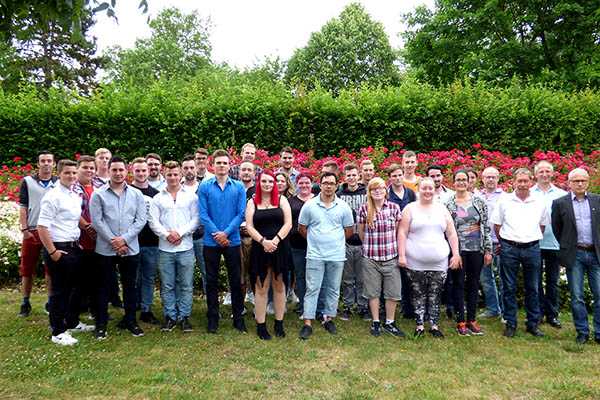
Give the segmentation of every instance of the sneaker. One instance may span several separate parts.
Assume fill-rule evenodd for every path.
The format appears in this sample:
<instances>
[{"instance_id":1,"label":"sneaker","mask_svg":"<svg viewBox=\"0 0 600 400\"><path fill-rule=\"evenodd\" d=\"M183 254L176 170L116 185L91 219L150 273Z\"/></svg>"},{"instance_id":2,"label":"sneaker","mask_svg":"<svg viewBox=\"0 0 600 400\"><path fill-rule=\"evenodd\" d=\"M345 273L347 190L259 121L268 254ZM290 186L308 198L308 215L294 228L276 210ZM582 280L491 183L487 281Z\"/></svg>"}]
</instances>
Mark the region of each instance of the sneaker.
<instances>
[{"instance_id":1,"label":"sneaker","mask_svg":"<svg viewBox=\"0 0 600 400\"><path fill-rule=\"evenodd\" d=\"M72 337L68 332L69 331L67 331L55 336L53 335L51 339L53 343L65 346L70 346L75 344L79 341L78 340Z\"/></svg>"},{"instance_id":2,"label":"sneaker","mask_svg":"<svg viewBox=\"0 0 600 400\"><path fill-rule=\"evenodd\" d=\"M121 320L117 325L118 328L127 330L135 337L139 337L144 336L144 332L143 331L138 325L136 322L128 322L124 320Z\"/></svg>"},{"instance_id":3,"label":"sneaker","mask_svg":"<svg viewBox=\"0 0 600 400\"><path fill-rule=\"evenodd\" d=\"M190 322L188 317L184 317L180 322L180 324L181 328L184 333L188 333L193 331L193 328Z\"/></svg>"},{"instance_id":4,"label":"sneaker","mask_svg":"<svg viewBox=\"0 0 600 400\"><path fill-rule=\"evenodd\" d=\"M218 329L218 320L214 319L209 319L207 325L207 332L212 334L216 334Z\"/></svg>"},{"instance_id":5,"label":"sneaker","mask_svg":"<svg viewBox=\"0 0 600 400\"><path fill-rule=\"evenodd\" d=\"M349 321L352 313L350 309L345 307L340 314L339 318L343 321Z\"/></svg>"},{"instance_id":6,"label":"sneaker","mask_svg":"<svg viewBox=\"0 0 600 400\"><path fill-rule=\"evenodd\" d=\"M435 338L444 338L444 336L440 329L438 328L431 328L429 331L430 334Z\"/></svg>"},{"instance_id":7,"label":"sneaker","mask_svg":"<svg viewBox=\"0 0 600 400\"><path fill-rule=\"evenodd\" d=\"M165 332L169 332L173 330L176 326L177 325L175 320L171 319L170 317L166 317L164 322L161 327L161 331Z\"/></svg>"},{"instance_id":8,"label":"sneaker","mask_svg":"<svg viewBox=\"0 0 600 400\"><path fill-rule=\"evenodd\" d=\"M536 337L543 337L545 336L543 332L540 330L538 326L530 326L526 328L526 332L530 333L531 334Z\"/></svg>"},{"instance_id":9,"label":"sneaker","mask_svg":"<svg viewBox=\"0 0 600 400\"><path fill-rule=\"evenodd\" d=\"M306 340L312 335L313 331L312 327L308 325L304 325L301 329L299 334L299 338L303 340Z\"/></svg>"},{"instance_id":10,"label":"sneaker","mask_svg":"<svg viewBox=\"0 0 600 400\"><path fill-rule=\"evenodd\" d=\"M107 333L105 328L96 328L94 335L97 340L103 340L107 338Z\"/></svg>"},{"instance_id":11,"label":"sneaker","mask_svg":"<svg viewBox=\"0 0 600 400\"><path fill-rule=\"evenodd\" d=\"M224 297L223 300L223 305L230 305L232 304L231 297L231 293L229 292L227 292Z\"/></svg>"},{"instance_id":12,"label":"sneaker","mask_svg":"<svg viewBox=\"0 0 600 400\"><path fill-rule=\"evenodd\" d=\"M383 327L384 331L385 331L393 336L398 337L405 337L405 336L404 332L397 327L395 323L396 322L394 322L387 324L387 323L383 325Z\"/></svg>"},{"instance_id":13,"label":"sneaker","mask_svg":"<svg viewBox=\"0 0 600 400\"><path fill-rule=\"evenodd\" d=\"M22 303L20 307L20 311L18 315L20 317L27 317L30 315L31 311L32 308L30 303L28 302L26 303Z\"/></svg>"},{"instance_id":14,"label":"sneaker","mask_svg":"<svg viewBox=\"0 0 600 400\"><path fill-rule=\"evenodd\" d=\"M414 334L415 339L416 339L424 337L425 332L424 328L416 328Z\"/></svg>"},{"instance_id":15,"label":"sneaker","mask_svg":"<svg viewBox=\"0 0 600 400\"><path fill-rule=\"evenodd\" d=\"M295 293L295 292L293 289L288 295L287 301L291 303L291 304L295 304L299 303L299 299Z\"/></svg>"},{"instance_id":16,"label":"sneaker","mask_svg":"<svg viewBox=\"0 0 600 400\"><path fill-rule=\"evenodd\" d=\"M461 336L470 336L470 334L469 330L468 330L465 322L459 322L456 327L457 333Z\"/></svg>"},{"instance_id":17,"label":"sneaker","mask_svg":"<svg viewBox=\"0 0 600 400\"><path fill-rule=\"evenodd\" d=\"M247 291L246 294L245 298L245 302L248 303L254 304L254 295L251 291Z\"/></svg>"},{"instance_id":18,"label":"sneaker","mask_svg":"<svg viewBox=\"0 0 600 400\"><path fill-rule=\"evenodd\" d=\"M155 317L151 311L147 311L149 312L141 312L140 315L140 321L150 324L155 325L160 325L160 321Z\"/></svg>"},{"instance_id":19,"label":"sneaker","mask_svg":"<svg viewBox=\"0 0 600 400\"><path fill-rule=\"evenodd\" d=\"M371 335L375 337L379 337L381 334L381 325L380 321L373 321L371 325L370 332Z\"/></svg>"},{"instance_id":20,"label":"sneaker","mask_svg":"<svg viewBox=\"0 0 600 400\"><path fill-rule=\"evenodd\" d=\"M477 321L469 321L466 326L472 335L483 335L483 332Z\"/></svg>"},{"instance_id":21,"label":"sneaker","mask_svg":"<svg viewBox=\"0 0 600 400\"><path fill-rule=\"evenodd\" d=\"M582 333L578 333L576 337L576 343L580 345L582 345L588 342L590 336Z\"/></svg>"},{"instance_id":22,"label":"sneaker","mask_svg":"<svg viewBox=\"0 0 600 400\"><path fill-rule=\"evenodd\" d=\"M512 338L515 336L516 332L516 328L510 325L506 325L503 334L503 336L510 338Z\"/></svg>"},{"instance_id":23,"label":"sneaker","mask_svg":"<svg viewBox=\"0 0 600 400\"><path fill-rule=\"evenodd\" d=\"M267 315L274 315L275 313L274 309L273 304L272 302L269 302L266 308L266 311Z\"/></svg>"},{"instance_id":24,"label":"sneaker","mask_svg":"<svg viewBox=\"0 0 600 400\"><path fill-rule=\"evenodd\" d=\"M337 334L337 330L333 320L327 320L326 322L322 323L323 328L332 335L336 335Z\"/></svg>"},{"instance_id":25,"label":"sneaker","mask_svg":"<svg viewBox=\"0 0 600 400\"><path fill-rule=\"evenodd\" d=\"M96 330L94 325L89 325L82 322L79 322L77 326L74 328L68 329L69 333L89 332Z\"/></svg>"}]
</instances>

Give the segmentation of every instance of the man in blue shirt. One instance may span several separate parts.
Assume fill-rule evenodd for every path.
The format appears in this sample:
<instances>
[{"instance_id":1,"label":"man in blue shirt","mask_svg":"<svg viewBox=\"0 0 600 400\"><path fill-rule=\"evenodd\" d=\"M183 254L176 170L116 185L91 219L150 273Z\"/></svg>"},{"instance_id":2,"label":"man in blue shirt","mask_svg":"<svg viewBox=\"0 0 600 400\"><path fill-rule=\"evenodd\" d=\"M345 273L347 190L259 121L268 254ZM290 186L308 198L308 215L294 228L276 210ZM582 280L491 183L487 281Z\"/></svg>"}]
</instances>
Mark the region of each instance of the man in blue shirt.
<instances>
[{"instance_id":1,"label":"man in blue shirt","mask_svg":"<svg viewBox=\"0 0 600 400\"><path fill-rule=\"evenodd\" d=\"M231 156L224 150L216 150L213 154L214 177L203 181L198 190L201 223L205 226L204 239L204 257L206 266L207 284L207 301L208 333L216 333L218 328L219 314L218 289L218 274L220 257L224 256L227 269L232 302L233 322L233 327L241 332L247 332L242 313L243 309L243 297L241 287L240 235L239 230L244 217L246 201L246 193L242 183L229 177Z\"/></svg>"}]
</instances>

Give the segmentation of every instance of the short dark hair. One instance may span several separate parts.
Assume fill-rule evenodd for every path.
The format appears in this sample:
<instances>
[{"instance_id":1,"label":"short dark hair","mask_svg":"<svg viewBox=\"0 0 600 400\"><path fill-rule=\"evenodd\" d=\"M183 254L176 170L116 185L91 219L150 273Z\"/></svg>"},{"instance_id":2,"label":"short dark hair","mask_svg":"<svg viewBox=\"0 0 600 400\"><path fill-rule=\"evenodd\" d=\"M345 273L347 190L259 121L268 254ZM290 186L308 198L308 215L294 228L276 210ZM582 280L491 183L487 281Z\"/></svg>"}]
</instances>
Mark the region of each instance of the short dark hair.
<instances>
[{"instance_id":1,"label":"short dark hair","mask_svg":"<svg viewBox=\"0 0 600 400\"><path fill-rule=\"evenodd\" d=\"M349 171L354 169L358 170L359 169L357 165L354 163L348 163L343 167L344 172Z\"/></svg>"},{"instance_id":2,"label":"short dark hair","mask_svg":"<svg viewBox=\"0 0 600 400\"><path fill-rule=\"evenodd\" d=\"M213 161L214 163L214 159L218 157L226 157L230 160L231 160L231 156L230 155L226 150L222 149L218 149L214 151L212 155Z\"/></svg>"},{"instance_id":3,"label":"short dark hair","mask_svg":"<svg viewBox=\"0 0 600 400\"><path fill-rule=\"evenodd\" d=\"M42 150L37 153L38 162L40 157L40 156L45 155L51 155L53 158L54 160L54 154L48 150Z\"/></svg>"},{"instance_id":4,"label":"short dark hair","mask_svg":"<svg viewBox=\"0 0 600 400\"><path fill-rule=\"evenodd\" d=\"M162 158L156 153L148 153L145 158L146 160L146 161L150 158L156 159L157 160L162 163Z\"/></svg>"},{"instance_id":5,"label":"short dark hair","mask_svg":"<svg viewBox=\"0 0 600 400\"><path fill-rule=\"evenodd\" d=\"M195 154L199 154L198 153L208 156L209 154L207 149L202 147L197 149L196 148Z\"/></svg>"},{"instance_id":6,"label":"short dark hair","mask_svg":"<svg viewBox=\"0 0 600 400\"><path fill-rule=\"evenodd\" d=\"M439 170L443 175L444 171L444 167L440 166L442 165L437 165L435 164L427 167L426 171L426 175L428 175L430 170Z\"/></svg>"},{"instance_id":7,"label":"short dark hair","mask_svg":"<svg viewBox=\"0 0 600 400\"><path fill-rule=\"evenodd\" d=\"M77 166L79 167L82 163L86 162L90 162L95 163L95 158L94 156L86 155L81 155L77 161Z\"/></svg>"},{"instance_id":8,"label":"short dark hair","mask_svg":"<svg viewBox=\"0 0 600 400\"><path fill-rule=\"evenodd\" d=\"M291 147L287 146L286 146L281 149L280 154L283 153L292 153L293 155L293 149Z\"/></svg>"},{"instance_id":9,"label":"short dark hair","mask_svg":"<svg viewBox=\"0 0 600 400\"><path fill-rule=\"evenodd\" d=\"M63 159L59 161L57 165L57 171L59 175L65 167L76 167L78 166L77 162L69 159Z\"/></svg>"},{"instance_id":10,"label":"short dark hair","mask_svg":"<svg viewBox=\"0 0 600 400\"><path fill-rule=\"evenodd\" d=\"M337 184L338 182L338 178L337 174L336 174L332 172L327 171L327 172L322 172L319 178L319 183L322 183L323 179L327 177L332 176L334 177L336 181L335 183Z\"/></svg>"},{"instance_id":11,"label":"short dark hair","mask_svg":"<svg viewBox=\"0 0 600 400\"><path fill-rule=\"evenodd\" d=\"M183 162L190 161L195 161L194 155L188 154L184 156L182 160L182 165L183 163Z\"/></svg>"},{"instance_id":12,"label":"short dark hair","mask_svg":"<svg viewBox=\"0 0 600 400\"><path fill-rule=\"evenodd\" d=\"M114 156L113 155L109 161L108 165L109 169L110 167L113 163L122 163L126 166L127 166L127 162L121 157L117 155Z\"/></svg>"},{"instance_id":13,"label":"short dark hair","mask_svg":"<svg viewBox=\"0 0 600 400\"><path fill-rule=\"evenodd\" d=\"M393 163L387 167L386 170L387 175L390 176L393 172L397 170L401 170L403 173L403 170L400 164L396 163Z\"/></svg>"}]
</instances>

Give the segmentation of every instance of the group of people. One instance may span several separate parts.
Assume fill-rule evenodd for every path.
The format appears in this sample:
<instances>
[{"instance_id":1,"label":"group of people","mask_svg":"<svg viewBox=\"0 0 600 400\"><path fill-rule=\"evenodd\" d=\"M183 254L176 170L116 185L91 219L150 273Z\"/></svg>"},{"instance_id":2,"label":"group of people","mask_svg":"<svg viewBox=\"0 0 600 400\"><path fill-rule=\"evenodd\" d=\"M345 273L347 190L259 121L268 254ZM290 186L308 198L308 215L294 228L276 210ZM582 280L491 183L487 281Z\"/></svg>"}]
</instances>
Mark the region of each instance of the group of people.
<instances>
[{"instance_id":1,"label":"group of people","mask_svg":"<svg viewBox=\"0 0 600 400\"><path fill-rule=\"evenodd\" d=\"M455 320L458 336L483 335L480 318L502 318L505 322L504 336L514 337L517 326L517 276L523 270L527 333L540 337L542 321L560 329L558 280L561 266L566 267L577 343L586 343L591 337L583 291L586 274L594 299L594 340L600 344L600 196L588 192L588 171L577 167L568 173L568 192L553 185L553 164L540 160L532 171L522 167L513 172L512 193L499 188L499 171L491 166L481 171L482 188L478 188L479 172L466 168L453 171L453 190L444 184L444 167L428 165L425 176L417 176L418 156L410 150L403 153L401 164L391 164L380 178L370 160L339 166L333 159L324 163L318 178L296 170L293 149L282 148L277 171L264 170L255 165L256 147L249 143L243 146L241 163L233 165L229 152L219 149L211 154L212 172L208 170L209 151L201 147L180 162L164 162L155 152L128 162L104 148L75 160L60 160L56 166L52 152L39 153L37 174L23 178L20 193L20 225L24 236L20 269L23 297L19 314L25 318L31 313L30 296L35 268L43 251L48 291L47 309L54 343L65 345L78 343L72 332L93 331L97 340L107 338L108 304L124 307L124 316L117 326L138 337L145 334L137 321L158 325L166 332L179 327L185 332L192 331L194 269L198 266L207 303L207 332L216 333L220 325L219 272L222 257L226 268L234 329L246 333L245 301L253 302L257 336L265 341L272 338L267 325L267 308L274 310L273 334L285 337L284 317L289 293L298 296L298 313L304 322L298 336L306 341L312 334L315 320L330 334L337 334L335 318L370 320L370 335L406 336L395 322L398 304L404 317L416 320L414 337L425 336L426 324L431 337L445 337L439 325L442 304ZM162 322L152 311L157 274L159 274ZM88 325L78 318L85 309L93 315L96 325ZM484 295L486 311L477 316L480 287Z\"/></svg>"}]
</instances>

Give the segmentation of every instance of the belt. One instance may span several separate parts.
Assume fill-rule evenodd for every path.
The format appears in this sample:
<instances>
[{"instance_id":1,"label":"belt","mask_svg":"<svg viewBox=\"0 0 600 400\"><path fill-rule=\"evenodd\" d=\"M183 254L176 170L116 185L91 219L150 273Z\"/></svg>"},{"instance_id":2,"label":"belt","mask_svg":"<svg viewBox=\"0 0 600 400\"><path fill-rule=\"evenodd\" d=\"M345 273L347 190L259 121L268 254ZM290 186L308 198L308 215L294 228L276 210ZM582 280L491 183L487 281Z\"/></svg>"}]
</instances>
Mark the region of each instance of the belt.
<instances>
[{"instance_id":1,"label":"belt","mask_svg":"<svg viewBox=\"0 0 600 400\"><path fill-rule=\"evenodd\" d=\"M594 245L587 245L577 244L577 249L580 250L590 252L594 252L595 250Z\"/></svg>"},{"instance_id":2,"label":"belt","mask_svg":"<svg viewBox=\"0 0 600 400\"><path fill-rule=\"evenodd\" d=\"M79 247L79 242L77 241L70 241L66 242L53 242L56 247L68 248L72 248Z\"/></svg>"},{"instance_id":3,"label":"belt","mask_svg":"<svg viewBox=\"0 0 600 400\"><path fill-rule=\"evenodd\" d=\"M539 241L535 241L524 243L517 242L509 240L504 239L500 239L504 242L511 245L511 246L523 249L528 248L529 248L538 244L539 244Z\"/></svg>"}]
</instances>

